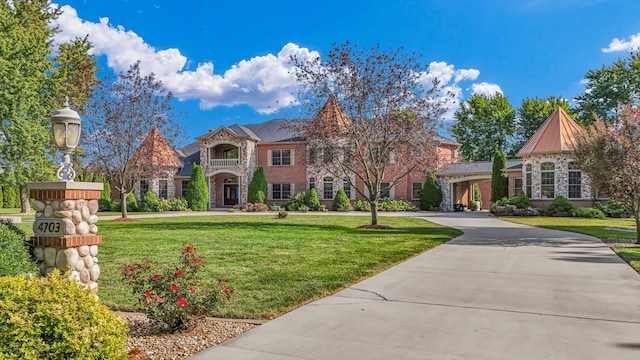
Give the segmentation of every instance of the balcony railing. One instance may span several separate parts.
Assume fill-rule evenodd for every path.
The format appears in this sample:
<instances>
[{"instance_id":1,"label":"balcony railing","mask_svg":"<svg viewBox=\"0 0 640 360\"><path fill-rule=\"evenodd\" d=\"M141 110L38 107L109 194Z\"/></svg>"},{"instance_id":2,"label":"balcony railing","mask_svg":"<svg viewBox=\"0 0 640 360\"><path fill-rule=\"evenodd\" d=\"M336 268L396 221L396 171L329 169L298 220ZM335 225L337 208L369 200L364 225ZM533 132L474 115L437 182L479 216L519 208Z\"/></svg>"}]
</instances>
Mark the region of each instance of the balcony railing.
<instances>
[{"instance_id":1,"label":"balcony railing","mask_svg":"<svg viewBox=\"0 0 640 360\"><path fill-rule=\"evenodd\" d=\"M216 168L230 168L238 166L240 164L240 160L238 159L210 159L209 162L209 166Z\"/></svg>"}]
</instances>

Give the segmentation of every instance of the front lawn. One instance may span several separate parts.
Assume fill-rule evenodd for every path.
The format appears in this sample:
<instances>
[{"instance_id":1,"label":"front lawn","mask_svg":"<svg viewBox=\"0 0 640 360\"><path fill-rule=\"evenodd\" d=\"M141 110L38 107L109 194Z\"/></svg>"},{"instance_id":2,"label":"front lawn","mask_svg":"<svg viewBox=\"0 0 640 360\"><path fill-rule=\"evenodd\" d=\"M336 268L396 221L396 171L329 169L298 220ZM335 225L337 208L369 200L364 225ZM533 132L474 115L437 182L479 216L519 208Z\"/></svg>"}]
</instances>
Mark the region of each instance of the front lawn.
<instances>
[{"instance_id":1,"label":"front lawn","mask_svg":"<svg viewBox=\"0 0 640 360\"><path fill-rule=\"evenodd\" d=\"M626 228L631 230L635 230L635 219L612 219L614 218L600 219L570 218L560 217L501 217L502 220L528 225L580 233L593 236L611 242L611 239L631 239L632 241L636 239L636 233L631 231L621 231L615 229L622 228ZM628 246L612 246L612 249L624 260L640 273L640 245L630 247Z\"/></svg>"},{"instance_id":2,"label":"front lawn","mask_svg":"<svg viewBox=\"0 0 640 360\"><path fill-rule=\"evenodd\" d=\"M392 226L395 230L362 230L355 227L368 223L371 218L364 216L290 216L284 219L277 219L272 214L261 216L212 216L141 219L135 222L102 221L98 223L104 242L100 247L98 256L101 267L98 294L104 303L114 309L136 310L136 299L121 282L122 266L146 257L156 264L176 262L182 245L195 245L205 261L201 274L209 286L215 286L218 279L227 279L235 294L233 300L223 305L214 315L223 317L267 319L281 315L303 304L335 292L461 234L459 231L433 224L421 219L385 217L381 219L382 223Z\"/></svg>"}]
</instances>

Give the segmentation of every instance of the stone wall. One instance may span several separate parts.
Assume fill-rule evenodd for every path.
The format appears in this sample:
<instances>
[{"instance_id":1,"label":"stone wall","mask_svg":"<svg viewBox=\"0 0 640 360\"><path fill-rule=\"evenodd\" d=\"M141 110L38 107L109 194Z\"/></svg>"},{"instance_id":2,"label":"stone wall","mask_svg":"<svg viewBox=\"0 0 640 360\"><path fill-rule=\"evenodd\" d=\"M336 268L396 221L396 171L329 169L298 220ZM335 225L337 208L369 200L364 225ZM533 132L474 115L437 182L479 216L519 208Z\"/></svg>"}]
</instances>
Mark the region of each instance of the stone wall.
<instances>
[{"instance_id":1,"label":"stone wall","mask_svg":"<svg viewBox=\"0 0 640 360\"><path fill-rule=\"evenodd\" d=\"M567 154L557 154L532 155L523 158L522 177L523 175L523 189L526 189L526 168L527 164L532 164L532 188L531 199L535 200L539 199L543 199L541 192L541 164L547 162L555 163L555 172L554 176L555 190L555 197L562 196L568 199L568 183L569 175L568 164L575 160ZM592 192L589 179L583 171L582 176L582 194L581 199L592 199Z\"/></svg>"}]
</instances>

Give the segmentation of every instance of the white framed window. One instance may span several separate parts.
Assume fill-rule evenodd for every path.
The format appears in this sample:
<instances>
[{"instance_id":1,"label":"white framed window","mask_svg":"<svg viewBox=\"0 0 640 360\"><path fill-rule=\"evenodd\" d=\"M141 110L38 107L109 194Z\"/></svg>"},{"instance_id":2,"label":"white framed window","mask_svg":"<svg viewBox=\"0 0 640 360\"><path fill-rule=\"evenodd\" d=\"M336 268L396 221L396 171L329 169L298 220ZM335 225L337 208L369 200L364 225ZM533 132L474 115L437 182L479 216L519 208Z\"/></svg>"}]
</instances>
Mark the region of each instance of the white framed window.
<instances>
[{"instance_id":1,"label":"white framed window","mask_svg":"<svg viewBox=\"0 0 640 360\"><path fill-rule=\"evenodd\" d=\"M532 198L532 164L526 164L525 169L525 193L528 198Z\"/></svg>"},{"instance_id":2,"label":"white framed window","mask_svg":"<svg viewBox=\"0 0 640 360\"><path fill-rule=\"evenodd\" d=\"M420 193L423 187L423 183L419 182L416 182L412 183L412 199L416 200L419 199L420 199Z\"/></svg>"},{"instance_id":3,"label":"white framed window","mask_svg":"<svg viewBox=\"0 0 640 360\"><path fill-rule=\"evenodd\" d=\"M343 182L343 190L346 194L349 199L351 199L351 185L349 181L349 179L345 178Z\"/></svg>"},{"instance_id":4,"label":"white framed window","mask_svg":"<svg viewBox=\"0 0 640 360\"><path fill-rule=\"evenodd\" d=\"M582 198L582 172L573 161L568 164L568 198L575 199Z\"/></svg>"},{"instance_id":5,"label":"white framed window","mask_svg":"<svg viewBox=\"0 0 640 360\"><path fill-rule=\"evenodd\" d=\"M280 150L271 150L269 154L270 154L270 159L269 163L273 166L289 166L293 164L293 151L289 149L282 149Z\"/></svg>"},{"instance_id":6,"label":"white framed window","mask_svg":"<svg viewBox=\"0 0 640 360\"><path fill-rule=\"evenodd\" d=\"M552 162L546 162L541 164L541 197L551 199L555 198L555 164Z\"/></svg>"},{"instance_id":7,"label":"white framed window","mask_svg":"<svg viewBox=\"0 0 640 360\"><path fill-rule=\"evenodd\" d=\"M168 199L168 180L164 179L160 179L159 182L158 197L164 199Z\"/></svg>"},{"instance_id":8,"label":"white framed window","mask_svg":"<svg viewBox=\"0 0 640 360\"><path fill-rule=\"evenodd\" d=\"M523 191L523 179L519 178L515 178L517 179L514 179L514 194L518 194L518 193Z\"/></svg>"},{"instance_id":9,"label":"white framed window","mask_svg":"<svg viewBox=\"0 0 640 360\"><path fill-rule=\"evenodd\" d=\"M381 184L380 193L380 197L381 199L388 198L392 198L390 183L388 182L384 182L382 183Z\"/></svg>"},{"instance_id":10,"label":"white framed window","mask_svg":"<svg viewBox=\"0 0 640 360\"><path fill-rule=\"evenodd\" d=\"M149 184L148 180L144 179L143 179L139 181L140 198L141 200L144 196L149 190Z\"/></svg>"},{"instance_id":11,"label":"white framed window","mask_svg":"<svg viewBox=\"0 0 640 360\"><path fill-rule=\"evenodd\" d=\"M323 199L328 200L333 199L334 197L334 189L333 178L331 177L326 177L324 178L323 179Z\"/></svg>"},{"instance_id":12,"label":"white framed window","mask_svg":"<svg viewBox=\"0 0 640 360\"><path fill-rule=\"evenodd\" d=\"M291 184L272 184L272 199L275 200L284 200L289 198L291 194Z\"/></svg>"}]
</instances>

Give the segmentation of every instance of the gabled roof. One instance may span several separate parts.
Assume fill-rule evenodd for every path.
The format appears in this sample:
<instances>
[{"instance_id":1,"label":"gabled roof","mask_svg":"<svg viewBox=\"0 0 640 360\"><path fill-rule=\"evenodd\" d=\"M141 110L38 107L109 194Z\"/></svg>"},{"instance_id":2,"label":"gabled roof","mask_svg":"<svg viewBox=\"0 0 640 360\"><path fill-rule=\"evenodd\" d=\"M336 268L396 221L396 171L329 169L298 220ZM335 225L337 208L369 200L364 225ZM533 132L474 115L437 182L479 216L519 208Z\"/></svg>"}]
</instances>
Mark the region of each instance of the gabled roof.
<instances>
[{"instance_id":1,"label":"gabled roof","mask_svg":"<svg viewBox=\"0 0 640 360\"><path fill-rule=\"evenodd\" d=\"M238 138L249 138L256 141L260 141L260 138L249 129L244 126L236 124L228 127L222 126L216 130L210 129L208 133L200 136L196 137L197 140L205 140L210 137L221 132L227 132L232 136Z\"/></svg>"},{"instance_id":2,"label":"gabled roof","mask_svg":"<svg viewBox=\"0 0 640 360\"><path fill-rule=\"evenodd\" d=\"M183 166L183 164L176 152L162 135L157 127L154 127L133 155L133 161L135 162L143 158L145 163L154 167L166 167L179 168Z\"/></svg>"},{"instance_id":3,"label":"gabled roof","mask_svg":"<svg viewBox=\"0 0 640 360\"><path fill-rule=\"evenodd\" d=\"M555 153L568 151L572 151L577 141L576 136L584 130L559 106L546 120L516 155L520 157L536 153Z\"/></svg>"},{"instance_id":4,"label":"gabled roof","mask_svg":"<svg viewBox=\"0 0 640 360\"><path fill-rule=\"evenodd\" d=\"M347 130L351 124L351 121L336 100L333 94L330 94L328 99L312 121L313 121L313 126L316 126L326 130L331 130L339 132L342 132Z\"/></svg>"}]
</instances>

